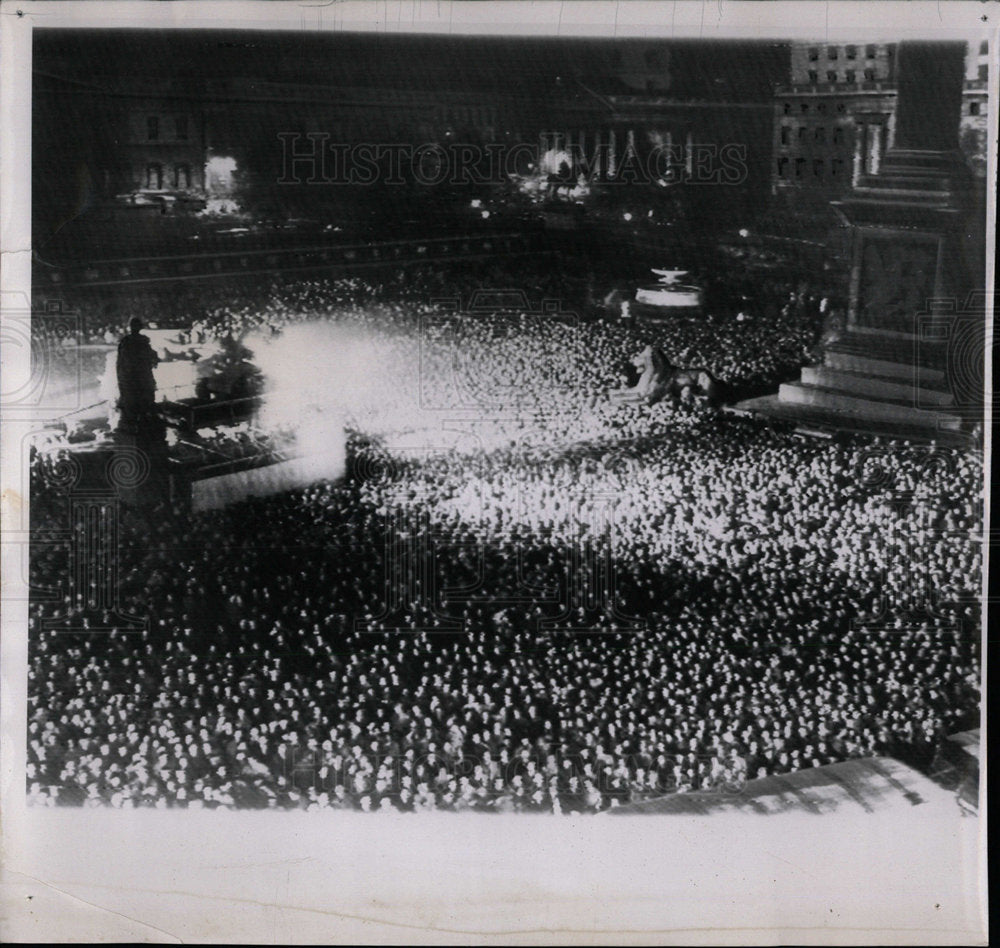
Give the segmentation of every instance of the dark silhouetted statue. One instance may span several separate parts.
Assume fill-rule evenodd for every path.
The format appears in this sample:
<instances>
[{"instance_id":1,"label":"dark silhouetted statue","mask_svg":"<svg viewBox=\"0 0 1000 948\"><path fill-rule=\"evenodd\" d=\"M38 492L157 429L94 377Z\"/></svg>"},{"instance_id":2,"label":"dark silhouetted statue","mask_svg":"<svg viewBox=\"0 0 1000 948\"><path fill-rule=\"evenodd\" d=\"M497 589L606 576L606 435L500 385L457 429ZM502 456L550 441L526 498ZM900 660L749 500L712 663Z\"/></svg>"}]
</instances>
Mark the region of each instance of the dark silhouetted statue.
<instances>
[{"instance_id":1,"label":"dark silhouetted statue","mask_svg":"<svg viewBox=\"0 0 1000 948\"><path fill-rule=\"evenodd\" d=\"M119 341L116 367L119 393L118 406L121 416L120 426L128 428L143 424L154 416L156 386L153 369L158 365L159 359L148 338L139 331L144 327L140 319L134 318L129 321L129 332Z\"/></svg>"}]
</instances>

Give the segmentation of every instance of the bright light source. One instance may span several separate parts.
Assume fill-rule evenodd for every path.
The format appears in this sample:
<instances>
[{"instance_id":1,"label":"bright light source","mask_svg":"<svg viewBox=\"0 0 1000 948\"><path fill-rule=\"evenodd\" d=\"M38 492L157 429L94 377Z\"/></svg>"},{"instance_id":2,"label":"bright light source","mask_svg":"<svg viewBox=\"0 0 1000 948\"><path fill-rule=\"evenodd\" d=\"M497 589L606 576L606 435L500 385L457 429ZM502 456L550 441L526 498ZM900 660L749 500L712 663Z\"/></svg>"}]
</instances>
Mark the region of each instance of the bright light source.
<instances>
[{"instance_id":1,"label":"bright light source","mask_svg":"<svg viewBox=\"0 0 1000 948\"><path fill-rule=\"evenodd\" d=\"M625 221L631 221L632 219L632 214L629 212L625 212L623 216Z\"/></svg>"},{"instance_id":2,"label":"bright light source","mask_svg":"<svg viewBox=\"0 0 1000 948\"><path fill-rule=\"evenodd\" d=\"M481 213L481 217L484 219L488 219L490 216L490 212L487 210L483 210Z\"/></svg>"},{"instance_id":3,"label":"bright light source","mask_svg":"<svg viewBox=\"0 0 1000 948\"><path fill-rule=\"evenodd\" d=\"M740 237L745 238L749 236L749 231L745 228L741 228L738 233Z\"/></svg>"},{"instance_id":4,"label":"bright light source","mask_svg":"<svg viewBox=\"0 0 1000 948\"><path fill-rule=\"evenodd\" d=\"M231 192L233 184L233 177L236 170L236 162L234 158L227 156L217 156L210 157L205 167L206 186L210 193L218 194Z\"/></svg>"},{"instance_id":5,"label":"bright light source","mask_svg":"<svg viewBox=\"0 0 1000 948\"><path fill-rule=\"evenodd\" d=\"M471 207L477 209L481 207L482 203L481 199L473 199L471 202Z\"/></svg>"}]
</instances>

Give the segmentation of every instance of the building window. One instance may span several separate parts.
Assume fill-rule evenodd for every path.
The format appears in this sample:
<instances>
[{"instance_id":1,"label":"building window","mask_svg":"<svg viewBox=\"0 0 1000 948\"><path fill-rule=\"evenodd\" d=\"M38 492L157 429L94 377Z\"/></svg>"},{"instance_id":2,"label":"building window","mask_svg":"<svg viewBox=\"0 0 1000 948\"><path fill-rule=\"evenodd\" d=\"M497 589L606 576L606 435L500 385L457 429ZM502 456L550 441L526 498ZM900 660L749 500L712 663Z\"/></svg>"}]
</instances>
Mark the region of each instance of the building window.
<instances>
[{"instance_id":1,"label":"building window","mask_svg":"<svg viewBox=\"0 0 1000 948\"><path fill-rule=\"evenodd\" d=\"M875 82L875 70L871 68L866 68L864 71L865 82Z\"/></svg>"},{"instance_id":2,"label":"building window","mask_svg":"<svg viewBox=\"0 0 1000 948\"><path fill-rule=\"evenodd\" d=\"M177 116L175 119L175 136L177 140L188 140L188 116Z\"/></svg>"},{"instance_id":3,"label":"building window","mask_svg":"<svg viewBox=\"0 0 1000 948\"><path fill-rule=\"evenodd\" d=\"M181 164L174 167L174 187L180 189L186 189L190 188L190 167L185 164Z\"/></svg>"},{"instance_id":4,"label":"building window","mask_svg":"<svg viewBox=\"0 0 1000 948\"><path fill-rule=\"evenodd\" d=\"M980 64L978 67L978 79L984 82L988 81L988 64Z\"/></svg>"},{"instance_id":5,"label":"building window","mask_svg":"<svg viewBox=\"0 0 1000 948\"><path fill-rule=\"evenodd\" d=\"M789 115L792 110L792 106L790 102L785 102L783 108L783 115Z\"/></svg>"},{"instance_id":6,"label":"building window","mask_svg":"<svg viewBox=\"0 0 1000 948\"><path fill-rule=\"evenodd\" d=\"M814 159L813 165L814 171L814 176L819 177L823 177L824 165L824 159Z\"/></svg>"},{"instance_id":7,"label":"building window","mask_svg":"<svg viewBox=\"0 0 1000 948\"><path fill-rule=\"evenodd\" d=\"M852 60L856 59L857 47L853 45L847 45L846 48L846 57L848 60Z\"/></svg>"},{"instance_id":8,"label":"building window","mask_svg":"<svg viewBox=\"0 0 1000 948\"><path fill-rule=\"evenodd\" d=\"M817 105L817 112L820 114L825 115L827 111L827 104L824 102L822 102Z\"/></svg>"},{"instance_id":9,"label":"building window","mask_svg":"<svg viewBox=\"0 0 1000 948\"><path fill-rule=\"evenodd\" d=\"M816 84L818 81L818 74L816 70L809 70L808 72L809 84Z\"/></svg>"},{"instance_id":10,"label":"building window","mask_svg":"<svg viewBox=\"0 0 1000 948\"><path fill-rule=\"evenodd\" d=\"M780 139L782 145L787 145L789 140L789 127L782 125L780 133L781 137Z\"/></svg>"},{"instance_id":11,"label":"building window","mask_svg":"<svg viewBox=\"0 0 1000 948\"><path fill-rule=\"evenodd\" d=\"M971 102L969 108L969 115L980 115L980 103L976 102Z\"/></svg>"},{"instance_id":12,"label":"building window","mask_svg":"<svg viewBox=\"0 0 1000 948\"><path fill-rule=\"evenodd\" d=\"M786 169L789 159L783 156L777 159L777 173L780 178L786 178Z\"/></svg>"},{"instance_id":13,"label":"building window","mask_svg":"<svg viewBox=\"0 0 1000 948\"><path fill-rule=\"evenodd\" d=\"M146 189L162 189L163 179L162 165L154 163L147 166L146 171Z\"/></svg>"},{"instance_id":14,"label":"building window","mask_svg":"<svg viewBox=\"0 0 1000 948\"><path fill-rule=\"evenodd\" d=\"M801 143L805 140L807 133L807 126L800 126L798 130L798 139Z\"/></svg>"},{"instance_id":15,"label":"building window","mask_svg":"<svg viewBox=\"0 0 1000 948\"><path fill-rule=\"evenodd\" d=\"M979 51L979 56L986 56L988 53L988 40L984 40L980 42Z\"/></svg>"},{"instance_id":16,"label":"building window","mask_svg":"<svg viewBox=\"0 0 1000 948\"><path fill-rule=\"evenodd\" d=\"M867 59L871 59L875 58L876 52L876 46L873 44L866 45L866 50L865 54Z\"/></svg>"},{"instance_id":17,"label":"building window","mask_svg":"<svg viewBox=\"0 0 1000 948\"><path fill-rule=\"evenodd\" d=\"M828 47L827 55L829 60L837 60L839 52L838 47L834 46Z\"/></svg>"},{"instance_id":18,"label":"building window","mask_svg":"<svg viewBox=\"0 0 1000 948\"><path fill-rule=\"evenodd\" d=\"M802 170L806 160L805 158L797 158L795 161L795 173L796 177L801 177L802 173Z\"/></svg>"},{"instance_id":19,"label":"building window","mask_svg":"<svg viewBox=\"0 0 1000 948\"><path fill-rule=\"evenodd\" d=\"M845 81L852 84L856 82L856 71L848 69L845 73Z\"/></svg>"},{"instance_id":20,"label":"building window","mask_svg":"<svg viewBox=\"0 0 1000 948\"><path fill-rule=\"evenodd\" d=\"M157 116L149 116L147 119L147 140L153 141L159 139L159 120Z\"/></svg>"},{"instance_id":21,"label":"building window","mask_svg":"<svg viewBox=\"0 0 1000 948\"><path fill-rule=\"evenodd\" d=\"M819 56L819 51L818 47L810 47L808 51L808 55L809 61L814 62L818 60Z\"/></svg>"},{"instance_id":22,"label":"building window","mask_svg":"<svg viewBox=\"0 0 1000 948\"><path fill-rule=\"evenodd\" d=\"M833 144L841 144L843 139L843 131L842 127L838 126L833 129L832 140Z\"/></svg>"},{"instance_id":23,"label":"building window","mask_svg":"<svg viewBox=\"0 0 1000 948\"><path fill-rule=\"evenodd\" d=\"M825 143L825 127L817 127L815 130L815 142L820 143Z\"/></svg>"},{"instance_id":24,"label":"building window","mask_svg":"<svg viewBox=\"0 0 1000 948\"><path fill-rule=\"evenodd\" d=\"M809 110L809 104L805 102L801 104L801 111L803 114L808 112Z\"/></svg>"},{"instance_id":25,"label":"building window","mask_svg":"<svg viewBox=\"0 0 1000 948\"><path fill-rule=\"evenodd\" d=\"M831 177L837 177L840 169L843 163L843 159L839 158L833 158L831 161Z\"/></svg>"},{"instance_id":26,"label":"building window","mask_svg":"<svg viewBox=\"0 0 1000 948\"><path fill-rule=\"evenodd\" d=\"M836 83L838 78L837 72L832 70L827 72L827 81L830 83Z\"/></svg>"},{"instance_id":27,"label":"building window","mask_svg":"<svg viewBox=\"0 0 1000 948\"><path fill-rule=\"evenodd\" d=\"M843 103L838 103L837 106L837 112L840 113L844 113L846 110L846 105Z\"/></svg>"}]
</instances>

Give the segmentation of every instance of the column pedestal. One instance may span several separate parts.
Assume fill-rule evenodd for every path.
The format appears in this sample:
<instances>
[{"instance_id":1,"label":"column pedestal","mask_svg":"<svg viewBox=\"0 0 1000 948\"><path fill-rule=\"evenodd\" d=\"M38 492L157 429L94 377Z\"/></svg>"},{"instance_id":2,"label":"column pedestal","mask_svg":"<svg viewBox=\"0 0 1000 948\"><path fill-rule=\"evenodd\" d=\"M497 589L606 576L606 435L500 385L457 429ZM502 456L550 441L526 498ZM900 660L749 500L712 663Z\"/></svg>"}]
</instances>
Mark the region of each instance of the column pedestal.
<instances>
[{"instance_id":1,"label":"column pedestal","mask_svg":"<svg viewBox=\"0 0 1000 948\"><path fill-rule=\"evenodd\" d=\"M850 229L852 246L846 330L824 348L822 364L805 368L798 381L782 385L777 395L742 403L738 408L814 427L864 429L898 437L962 441L975 418L968 405L955 403L955 350L943 314L959 312L971 292L983 283L966 242L974 218L972 176L956 145L964 44L902 43L899 58L900 75L894 147L886 153L877 174L859 174L851 195L833 205ZM923 102L934 102L931 112L919 107Z\"/></svg>"}]
</instances>

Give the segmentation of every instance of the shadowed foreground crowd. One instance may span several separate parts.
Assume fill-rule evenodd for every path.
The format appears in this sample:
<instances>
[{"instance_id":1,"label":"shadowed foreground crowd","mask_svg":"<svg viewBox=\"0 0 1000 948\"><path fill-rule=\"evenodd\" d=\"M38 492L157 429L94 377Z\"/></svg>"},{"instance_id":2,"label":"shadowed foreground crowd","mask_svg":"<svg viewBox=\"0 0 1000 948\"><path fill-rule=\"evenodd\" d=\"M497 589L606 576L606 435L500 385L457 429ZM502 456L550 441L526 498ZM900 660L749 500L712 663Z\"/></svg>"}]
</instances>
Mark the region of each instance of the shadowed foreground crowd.
<instances>
[{"instance_id":1,"label":"shadowed foreground crowd","mask_svg":"<svg viewBox=\"0 0 1000 948\"><path fill-rule=\"evenodd\" d=\"M282 329L313 320L366 334L371 374L382 382L347 397L350 467L345 478L207 513L123 510L119 530L119 614L147 618L145 629L86 607L84 589L66 589L32 602L28 787L35 802L79 804L590 812L665 792L705 790L736 794L745 780L878 753L926 764L943 736L978 720L981 461L957 449L861 441L811 441L717 414L693 397L649 406L613 405L606 396L643 338L618 322L496 312L464 317L392 288L317 279L206 310L195 328L208 334ZM726 381L753 383L803 361L818 332L791 307L765 324L748 320L715 328L677 321L658 340L678 362L698 362ZM69 574L68 496L59 463L51 458L33 464L33 581L50 588Z\"/></svg>"}]
</instances>

